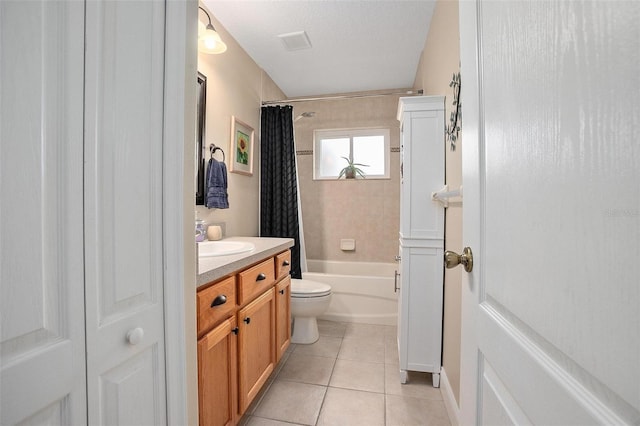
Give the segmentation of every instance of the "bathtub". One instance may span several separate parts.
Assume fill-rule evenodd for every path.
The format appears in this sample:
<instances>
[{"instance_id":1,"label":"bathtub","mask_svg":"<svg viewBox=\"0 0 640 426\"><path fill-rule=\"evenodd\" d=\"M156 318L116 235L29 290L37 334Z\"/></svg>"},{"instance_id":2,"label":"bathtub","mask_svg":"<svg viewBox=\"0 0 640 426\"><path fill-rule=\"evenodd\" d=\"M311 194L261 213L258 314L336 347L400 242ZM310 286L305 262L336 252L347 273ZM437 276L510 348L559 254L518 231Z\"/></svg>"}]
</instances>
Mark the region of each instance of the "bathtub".
<instances>
[{"instance_id":1,"label":"bathtub","mask_svg":"<svg viewBox=\"0 0 640 426\"><path fill-rule=\"evenodd\" d=\"M303 273L303 278L329 284L332 288L332 297L330 305L326 313L318 318L328 320L346 322L387 325L397 325L397 295L394 291L394 272L397 268L397 264L393 263L348 262L316 260L307 260L309 272Z\"/></svg>"}]
</instances>

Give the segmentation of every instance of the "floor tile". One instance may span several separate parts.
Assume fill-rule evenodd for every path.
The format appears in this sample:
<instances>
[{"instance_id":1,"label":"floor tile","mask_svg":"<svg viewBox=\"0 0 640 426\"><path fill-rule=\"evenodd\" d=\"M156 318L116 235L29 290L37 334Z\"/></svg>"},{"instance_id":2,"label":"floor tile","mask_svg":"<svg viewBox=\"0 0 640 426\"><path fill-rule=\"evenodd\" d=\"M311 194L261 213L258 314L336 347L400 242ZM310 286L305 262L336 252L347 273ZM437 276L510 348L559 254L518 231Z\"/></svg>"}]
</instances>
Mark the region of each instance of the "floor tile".
<instances>
[{"instance_id":1,"label":"floor tile","mask_svg":"<svg viewBox=\"0 0 640 426\"><path fill-rule=\"evenodd\" d=\"M384 365L382 364L345 360L338 359L336 363L328 386L341 388L358 390L381 393L384 393Z\"/></svg>"},{"instance_id":2,"label":"floor tile","mask_svg":"<svg viewBox=\"0 0 640 426\"><path fill-rule=\"evenodd\" d=\"M386 426L450 426L450 422L443 402L439 401L392 395L386 395Z\"/></svg>"},{"instance_id":3,"label":"floor tile","mask_svg":"<svg viewBox=\"0 0 640 426\"><path fill-rule=\"evenodd\" d=\"M398 365L399 363L398 351L397 342L395 339L385 339L384 345L385 347L385 361L384 359L385 364L393 364Z\"/></svg>"},{"instance_id":4,"label":"floor tile","mask_svg":"<svg viewBox=\"0 0 640 426\"><path fill-rule=\"evenodd\" d=\"M385 359L385 348L383 340L372 340L371 338L361 337L344 337L338 356L339 359L345 359L366 362L384 363Z\"/></svg>"},{"instance_id":5,"label":"floor tile","mask_svg":"<svg viewBox=\"0 0 640 426\"><path fill-rule=\"evenodd\" d=\"M278 379L313 384L324 385L328 385L333 369L335 362L334 358L312 356L294 353L289 356L289 357L278 375Z\"/></svg>"},{"instance_id":6,"label":"floor tile","mask_svg":"<svg viewBox=\"0 0 640 426\"><path fill-rule=\"evenodd\" d=\"M271 377L275 378L286 363L291 354L291 352L285 351L282 356L280 360L275 367Z\"/></svg>"},{"instance_id":7,"label":"floor tile","mask_svg":"<svg viewBox=\"0 0 640 426\"><path fill-rule=\"evenodd\" d=\"M409 371L407 383L401 385L399 375L399 369L398 365L387 364L385 371L385 394L399 395L424 399L438 400L442 400L442 395L440 389L432 387L432 374L428 373Z\"/></svg>"},{"instance_id":8,"label":"floor tile","mask_svg":"<svg viewBox=\"0 0 640 426\"><path fill-rule=\"evenodd\" d=\"M388 331L389 326L370 324L351 323L347 323L344 337L353 337L366 338L374 340L384 340L385 335Z\"/></svg>"},{"instance_id":9,"label":"floor tile","mask_svg":"<svg viewBox=\"0 0 640 426\"><path fill-rule=\"evenodd\" d=\"M306 355L330 357L336 358L342 343L342 338L334 337L320 336L317 342L308 345L298 344L293 352L293 353Z\"/></svg>"},{"instance_id":10,"label":"floor tile","mask_svg":"<svg viewBox=\"0 0 640 426\"><path fill-rule=\"evenodd\" d=\"M400 385L395 327L387 326L319 321L320 339L312 345L291 345L264 388L256 398L241 421L241 426L285 426L308 425L371 426L375 425L406 426L450 425L440 390L432 386L431 373L408 372L408 384Z\"/></svg>"},{"instance_id":11,"label":"floor tile","mask_svg":"<svg viewBox=\"0 0 640 426\"><path fill-rule=\"evenodd\" d=\"M381 394L344 389L334 388L328 388L317 425L320 426L342 426L349 425L384 426L385 422L385 396Z\"/></svg>"},{"instance_id":12,"label":"floor tile","mask_svg":"<svg viewBox=\"0 0 640 426\"><path fill-rule=\"evenodd\" d=\"M346 328L346 323L337 322L333 321L322 320L318 320L318 328L320 336L340 337L344 337Z\"/></svg>"},{"instance_id":13,"label":"floor tile","mask_svg":"<svg viewBox=\"0 0 640 426\"><path fill-rule=\"evenodd\" d=\"M284 422L264 418L252 416L247 421L246 426L293 426L298 425L294 423ZM239 426L244 426L243 424Z\"/></svg>"},{"instance_id":14,"label":"floor tile","mask_svg":"<svg viewBox=\"0 0 640 426\"><path fill-rule=\"evenodd\" d=\"M255 410L260 402L268 392L270 387L274 380L274 375L272 373L262 388L258 393L247 409L245 411L245 415L251 415Z\"/></svg>"},{"instance_id":15,"label":"floor tile","mask_svg":"<svg viewBox=\"0 0 640 426\"><path fill-rule=\"evenodd\" d=\"M253 415L258 417L305 425L315 425L324 397L327 387L315 385L293 382L276 380L271 386L269 390L255 410Z\"/></svg>"},{"instance_id":16,"label":"floor tile","mask_svg":"<svg viewBox=\"0 0 640 426\"><path fill-rule=\"evenodd\" d=\"M398 329L397 325L393 325L395 326L385 326L385 337L388 338L397 339L397 329Z\"/></svg>"}]
</instances>

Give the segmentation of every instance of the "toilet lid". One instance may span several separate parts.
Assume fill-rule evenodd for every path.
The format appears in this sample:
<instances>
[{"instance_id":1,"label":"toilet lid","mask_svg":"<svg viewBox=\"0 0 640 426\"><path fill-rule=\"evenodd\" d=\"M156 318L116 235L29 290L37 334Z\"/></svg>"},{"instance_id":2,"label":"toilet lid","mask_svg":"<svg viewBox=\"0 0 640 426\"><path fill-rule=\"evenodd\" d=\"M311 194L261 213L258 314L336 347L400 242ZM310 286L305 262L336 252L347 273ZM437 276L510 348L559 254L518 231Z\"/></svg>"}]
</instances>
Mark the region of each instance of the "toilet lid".
<instances>
[{"instance_id":1,"label":"toilet lid","mask_svg":"<svg viewBox=\"0 0 640 426\"><path fill-rule=\"evenodd\" d=\"M331 294L331 287L327 284L309 280L301 279L291 279L291 293L292 297L320 297L325 296Z\"/></svg>"}]
</instances>

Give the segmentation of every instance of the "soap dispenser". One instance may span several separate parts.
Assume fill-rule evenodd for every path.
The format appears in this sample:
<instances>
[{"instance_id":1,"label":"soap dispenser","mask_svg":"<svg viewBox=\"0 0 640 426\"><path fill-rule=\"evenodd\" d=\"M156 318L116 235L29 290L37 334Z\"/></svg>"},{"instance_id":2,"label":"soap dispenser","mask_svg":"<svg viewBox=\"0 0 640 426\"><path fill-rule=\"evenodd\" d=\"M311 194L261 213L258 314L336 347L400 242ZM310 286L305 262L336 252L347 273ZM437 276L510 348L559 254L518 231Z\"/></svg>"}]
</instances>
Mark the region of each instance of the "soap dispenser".
<instances>
[{"instance_id":1,"label":"soap dispenser","mask_svg":"<svg viewBox=\"0 0 640 426\"><path fill-rule=\"evenodd\" d=\"M195 217L195 238L196 242L201 242L205 240L206 235L205 226L205 222L202 220L198 218L198 213L196 210Z\"/></svg>"}]
</instances>

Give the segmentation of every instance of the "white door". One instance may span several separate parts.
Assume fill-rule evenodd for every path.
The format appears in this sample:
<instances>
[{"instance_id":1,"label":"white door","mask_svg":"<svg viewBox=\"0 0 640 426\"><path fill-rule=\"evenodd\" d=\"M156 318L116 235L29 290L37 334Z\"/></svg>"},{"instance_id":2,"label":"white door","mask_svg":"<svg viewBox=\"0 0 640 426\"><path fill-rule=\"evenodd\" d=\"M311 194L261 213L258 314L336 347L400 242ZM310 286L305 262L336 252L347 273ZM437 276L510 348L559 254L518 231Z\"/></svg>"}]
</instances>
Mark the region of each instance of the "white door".
<instances>
[{"instance_id":1,"label":"white door","mask_svg":"<svg viewBox=\"0 0 640 426\"><path fill-rule=\"evenodd\" d=\"M163 283L163 112L165 4L161 1L107 1L87 1L85 103L85 232L88 405L88 424L157 425L166 423L165 386Z\"/></svg>"},{"instance_id":2,"label":"white door","mask_svg":"<svg viewBox=\"0 0 640 426\"><path fill-rule=\"evenodd\" d=\"M475 268L463 281L463 305L461 409L462 424L637 424L640 420L640 105L640 2L626 1L553 2L525 1L512 2L460 2L463 125L464 243L473 249Z\"/></svg>"},{"instance_id":3,"label":"white door","mask_svg":"<svg viewBox=\"0 0 640 426\"><path fill-rule=\"evenodd\" d=\"M86 422L83 247L82 143L84 4L77 2L25 1L0 1L0 414L0 424L82 424Z\"/></svg>"}]
</instances>

